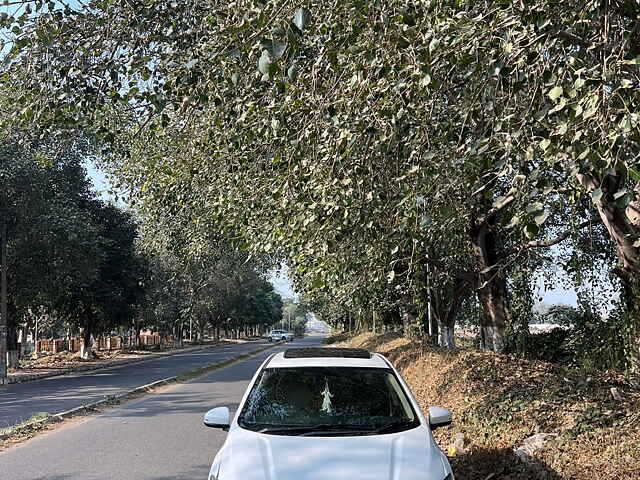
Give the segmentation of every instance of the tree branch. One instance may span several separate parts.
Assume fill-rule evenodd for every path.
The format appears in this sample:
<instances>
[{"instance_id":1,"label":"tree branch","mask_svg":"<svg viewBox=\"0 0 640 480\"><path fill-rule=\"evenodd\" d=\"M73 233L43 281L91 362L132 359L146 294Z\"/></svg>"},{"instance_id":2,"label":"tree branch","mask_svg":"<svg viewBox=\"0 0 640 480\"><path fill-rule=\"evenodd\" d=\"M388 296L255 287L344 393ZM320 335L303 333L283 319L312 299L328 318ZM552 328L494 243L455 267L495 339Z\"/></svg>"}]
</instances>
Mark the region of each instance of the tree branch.
<instances>
[{"instance_id":1,"label":"tree branch","mask_svg":"<svg viewBox=\"0 0 640 480\"><path fill-rule=\"evenodd\" d=\"M492 208L483 216L476 220L476 227L486 224L495 218L499 213L510 205L514 202L516 198L514 194L510 194L505 197Z\"/></svg>"},{"instance_id":2,"label":"tree branch","mask_svg":"<svg viewBox=\"0 0 640 480\"><path fill-rule=\"evenodd\" d=\"M584 48L587 49L591 48L594 45L589 41L581 38L567 31L558 31L558 36L575 44L579 45Z\"/></svg>"},{"instance_id":3,"label":"tree branch","mask_svg":"<svg viewBox=\"0 0 640 480\"><path fill-rule=\"evenodd\" d=\"M533 248L546 248L560 243L569 237L575 229L569 229L556 237L552 239L543 241L531 241L517 247L515 247L508 252L506 256L509 256L516 253L520 253L525 250ZM582 229L593 223L595 219L589 219L578 225L577 229Z\"/></svg>"}]
</instances>

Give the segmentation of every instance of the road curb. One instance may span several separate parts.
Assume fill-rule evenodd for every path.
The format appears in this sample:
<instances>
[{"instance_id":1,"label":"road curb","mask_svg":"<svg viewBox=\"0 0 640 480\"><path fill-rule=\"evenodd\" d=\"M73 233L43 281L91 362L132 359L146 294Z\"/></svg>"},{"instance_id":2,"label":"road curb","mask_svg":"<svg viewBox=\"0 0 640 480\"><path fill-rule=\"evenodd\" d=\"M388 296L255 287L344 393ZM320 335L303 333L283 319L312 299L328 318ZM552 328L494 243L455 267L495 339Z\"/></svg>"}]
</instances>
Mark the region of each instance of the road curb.
<instances>
[{"instance_id":1,"label":"road curb","mask_svg":"<svg viewBox=\"0 0 640 480\"><path fill-rule=\"evenodd\" d=\"M133 395L148 393L161 386L180 382L180 376L187 372L183 372L183 374L166 378L143 385L118 394L109 396L97 401L82 405L69 410L47 416L47 417L18 425L10 428L4 433L0 433L0 441L4 441L21 432L31 430L35 431L49 424L62 422L66 419L82 414L94 411L101 407L111 405L116 405ZM274 342L252 351L223 360L206 365L197 369L202 371L202 375L206 374L208 369L222 368L230 365L241 359L244 360L283 343L284 342Z\"/></svg>"},{"instance_id":2,"label":"road curb","mask_svg":"<svg viewBox=\"0 0 640 480\"><path fill-rule=\"evenodd\" d=\"M219 343L214 345L206 345L191 347L175 351L153 353L147 356L139 358L125 359L109 361L102 364L65 368L55 372L51 372L9 376L6 378L3 384L0 380L0 385L4 385L24 383L31 381L82 372L88 371L105 369L133 364L153 360L183 353L188 353L205 349L218 347L232 343Z\"/></svg>"}]
</instances>

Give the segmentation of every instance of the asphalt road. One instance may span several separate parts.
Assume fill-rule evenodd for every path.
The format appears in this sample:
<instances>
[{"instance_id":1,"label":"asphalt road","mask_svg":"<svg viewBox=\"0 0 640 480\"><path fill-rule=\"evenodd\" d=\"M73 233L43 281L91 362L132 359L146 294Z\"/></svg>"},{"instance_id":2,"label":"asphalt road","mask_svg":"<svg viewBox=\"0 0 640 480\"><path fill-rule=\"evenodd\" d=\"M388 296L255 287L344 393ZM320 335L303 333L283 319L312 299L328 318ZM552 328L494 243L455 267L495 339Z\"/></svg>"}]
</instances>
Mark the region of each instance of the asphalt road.
<instances>
[{"instance_id":1,"label":"asphalt road","mask_svg":"<svg viewBox=\"0 0 640 480\"><path fill-rule=\"evenodd\" d=\"M220 430L207 428L202 425L202 417L208 409L219 406L229 406L233 414L249 381L261 363L269 354L291 346L313 346L321 343L324 337L313 336L267 350L250 359L213 372L207 375L108 410L103 414L86 417L40 435L29 441L0 453L0 480L94 480L98 479L147 480L205 480L214 456L224 441L226 433Z\"/></svg>"},{"instance_id":2,"label":"asphalt road","mask_svg":"<svg viewBox=\"0 0 640 480\"><path fill-rule=\"evenodd\" d=\"M206 349L163 357L119 367L49 378L18 384L0 386L0 428L11 426L29 418L34 414L46 412L52 414L59 413L101 399L106 396L121 393L142 385L177 375L194 368L214 363L256 350L267 342L250 342L241 344L228 344L210 347Z\"/></svg>"}]
</instances>

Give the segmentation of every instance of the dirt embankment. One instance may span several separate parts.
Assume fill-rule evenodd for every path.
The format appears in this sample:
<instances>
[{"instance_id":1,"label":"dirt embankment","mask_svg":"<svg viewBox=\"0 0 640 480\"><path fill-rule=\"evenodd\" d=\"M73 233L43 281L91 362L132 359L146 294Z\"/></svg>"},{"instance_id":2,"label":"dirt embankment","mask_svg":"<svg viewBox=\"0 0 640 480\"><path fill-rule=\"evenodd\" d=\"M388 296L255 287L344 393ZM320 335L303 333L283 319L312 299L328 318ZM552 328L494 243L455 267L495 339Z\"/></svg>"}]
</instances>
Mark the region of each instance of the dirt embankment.
<instances>
[{"instance_id":1,"label":"dirt embankment","mask_svg":"<svg viewBox=\"0 0 640 480\"><path fill-rule=\"evenodd\" d=\"M519 480L552 479L591 480L595 478L640 480L640 392L633 389L623 377L615 374L569 370L550 363L527 361L506 356L463 349L453 352L421 346L393 334L378 336L363 334L345 341L340 345L364 348L382 353L394 363L410 386L424 411L431 405L440 405L453 411L454 423L450 428L436 431L435 435L442 450L449 453L457 480ZM535 450L531 456L515 451L536 434L545 440L543 448ZM460 445L460 433L464 439L464 445Z\"/></svg>"}]
</instances>

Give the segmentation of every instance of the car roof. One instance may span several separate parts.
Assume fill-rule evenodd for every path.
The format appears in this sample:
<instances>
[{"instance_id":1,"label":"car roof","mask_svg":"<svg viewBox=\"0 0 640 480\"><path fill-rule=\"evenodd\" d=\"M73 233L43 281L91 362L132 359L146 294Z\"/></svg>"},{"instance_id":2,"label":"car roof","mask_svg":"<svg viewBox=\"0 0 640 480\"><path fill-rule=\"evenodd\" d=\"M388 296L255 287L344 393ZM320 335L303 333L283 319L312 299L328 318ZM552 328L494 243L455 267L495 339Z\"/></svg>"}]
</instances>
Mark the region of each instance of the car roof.
<instances>
[{"instance_id":1,"label":"car roof","mask_svg":"<svg viewBox=\"0 0 640 480\"><path fill-rule=\"evenodd\" d=\"M267 368L308 367L344 367L377 368L390 368L386 360L382 355L375 353L371 353L365 350L357 349L321 348L300 348L298 349L289 349L285 351L274 354L265 366Z\"/></svg>"}]
</instances>

